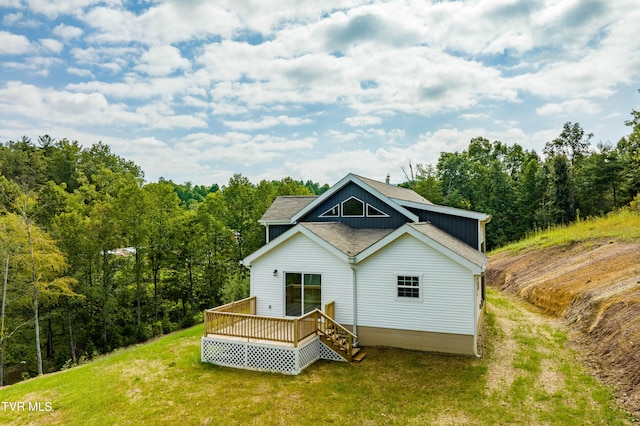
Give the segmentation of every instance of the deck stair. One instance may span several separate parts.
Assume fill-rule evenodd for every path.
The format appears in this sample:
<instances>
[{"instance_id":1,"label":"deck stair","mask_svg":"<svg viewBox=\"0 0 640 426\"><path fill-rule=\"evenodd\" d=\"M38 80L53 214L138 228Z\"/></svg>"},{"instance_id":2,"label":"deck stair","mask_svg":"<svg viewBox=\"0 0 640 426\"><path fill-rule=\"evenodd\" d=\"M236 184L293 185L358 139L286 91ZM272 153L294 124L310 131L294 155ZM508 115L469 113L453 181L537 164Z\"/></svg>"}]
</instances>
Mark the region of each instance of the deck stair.
<instances>
[{"instance_id":1,"label":"deck stair","mask_svg":"<svg viewBox=\"0 0 640 426\"><path fill-rule=\"evenodd\" d=\"M353 346L356 338L351 332L335 321L331 318L318 311L322 318L318 331L321 340L336 353L349 362L354 361L359 362L365 357L365 353L359 348Z\"/></svg>"}]
</instances>

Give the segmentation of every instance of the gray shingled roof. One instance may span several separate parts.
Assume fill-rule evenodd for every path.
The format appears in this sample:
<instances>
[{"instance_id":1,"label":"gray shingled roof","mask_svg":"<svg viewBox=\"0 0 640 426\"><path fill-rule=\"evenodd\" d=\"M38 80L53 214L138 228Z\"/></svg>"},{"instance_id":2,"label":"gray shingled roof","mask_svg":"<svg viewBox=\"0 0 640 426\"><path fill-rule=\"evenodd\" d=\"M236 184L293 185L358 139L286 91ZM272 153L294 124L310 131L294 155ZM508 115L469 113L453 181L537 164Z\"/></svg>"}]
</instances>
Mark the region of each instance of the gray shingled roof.
<instances>
[{"instance_id":1,"label":"gray shingled roof","mask_svg":"<svg viewBox=\"0 0 640 426\"><path fill-rule=\"evenodd\" d=\"M342 223L334 222L308 222L300 224L328 243L348 256L355 256L385 237L395 231L395 229L354 229ZM484 268L488 259L486 255L427 222L407 224L419 232L481 268Z\"/></svg>"},{"instance_id":2,"label":"gray shingled roof","mask_svg":"<svg viewBox=\"0 0 640 426\"><path fill-rule=\"evenodd\" d=\"M430 223L425 222L407 224L421 233L461 256L479 267L484 267L488 259L486 255L438 228Z\"/></svg>"},{"instance_id":3,"label":"gray shingled roof","mask_svg":"<svg viewBox=\"0 0 640 426\"><path fill-rule=\"evenodd\" d=\"M289 220L298 212L318 197L315 196L278 196L263 215L260 221L267 221L271 222L276 221L285 221Z\"/></svg>"},{"instance_id":4,"label":"gray shingled roof","mask_svg":"<svg viewBox=\"0 0 640 426\"><path fill-rule=\"evenodd\" d=\"M431 205L433 203L410 189L384 183L360 176L354 175L355 176L382 194L390 198L414 202Z\"/></svg>"},{"instance_id":5,"label":"gray shingled roof","mask_svg":"<svg viewBox=\"0 0 640 426\"><path fill-rule=\"evenodd\" d=\"M342 252L349 256L354 256L361 252L395 230L393 229L354 229L342 223L336 222L306 222L300 224Z\"/></svg>"}]
</instances>

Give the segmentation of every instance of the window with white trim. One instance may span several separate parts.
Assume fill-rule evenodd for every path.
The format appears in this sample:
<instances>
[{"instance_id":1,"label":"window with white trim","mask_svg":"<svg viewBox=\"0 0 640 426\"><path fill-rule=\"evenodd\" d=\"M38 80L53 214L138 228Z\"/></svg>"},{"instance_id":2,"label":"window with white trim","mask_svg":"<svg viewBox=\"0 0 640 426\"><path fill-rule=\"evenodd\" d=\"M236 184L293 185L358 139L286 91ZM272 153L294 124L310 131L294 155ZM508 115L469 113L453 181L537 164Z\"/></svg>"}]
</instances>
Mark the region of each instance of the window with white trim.
<instances>
[{"instance_id":1,"label":"window with white trim","mask_svg":"<svg viewBox=\"0 0 640 426\"><path fill-rule=\"evenodd\" d=\"M420 280L419 276L397 276L397 296L403 298L420 299Z\"/></svg>"},{"instance_id":2,"label":"window with white trim","mask_svg":"<svg viewBox=\"0 0 640 426\"><path fill-rule=\"evenodd\" d=\"M369 204L367 204L367 216L370 217L389 217L387 214L375 207Z\"/></svg>"},{"instance_id":3,"label":"window with white trim","mask_svg":"<svg viewBox=\"0 0 640 426\"><path fill-rule=\"evenodd\" d=\"M320 215L320 217L339 217L340 215L340 209L338 204L337 204L332 207Z\"/></svg>"},{"instance_id":4,"label":"window with white trim","mask_svg":"<svg viewBox=\"0 0 640 426\"><path fill-rule=\"evenodd\" d=\"M365 213L365 209L364 202L355 197L350 197L342 203L342 217L364 217Z\"/></svg>"}]
</instances>

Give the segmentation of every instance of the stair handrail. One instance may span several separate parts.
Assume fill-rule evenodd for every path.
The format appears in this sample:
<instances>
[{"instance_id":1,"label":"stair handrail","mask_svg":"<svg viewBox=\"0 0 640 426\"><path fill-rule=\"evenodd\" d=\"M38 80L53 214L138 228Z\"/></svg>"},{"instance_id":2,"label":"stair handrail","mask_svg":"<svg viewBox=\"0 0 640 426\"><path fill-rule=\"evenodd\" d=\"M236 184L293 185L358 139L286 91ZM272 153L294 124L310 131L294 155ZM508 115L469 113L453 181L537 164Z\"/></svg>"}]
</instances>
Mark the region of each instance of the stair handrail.
<instances>
[{"instance_id":1,"label":"stair handrail","mask_svg":"<svg viewBox=\"0 0 640 426\"><path fill-rule=\"evenodd\" d=\"M351 360L353 348L353 344L357 338L353 333L320 310L316 309L318 313L319 317L323 319L323 321L318 321L318 331L324 335L328 335L327 330L331 329L342 335L346 336L345 342L337 341L332 339L345 353L346 357Z\"/></svg>"}]
</instances>

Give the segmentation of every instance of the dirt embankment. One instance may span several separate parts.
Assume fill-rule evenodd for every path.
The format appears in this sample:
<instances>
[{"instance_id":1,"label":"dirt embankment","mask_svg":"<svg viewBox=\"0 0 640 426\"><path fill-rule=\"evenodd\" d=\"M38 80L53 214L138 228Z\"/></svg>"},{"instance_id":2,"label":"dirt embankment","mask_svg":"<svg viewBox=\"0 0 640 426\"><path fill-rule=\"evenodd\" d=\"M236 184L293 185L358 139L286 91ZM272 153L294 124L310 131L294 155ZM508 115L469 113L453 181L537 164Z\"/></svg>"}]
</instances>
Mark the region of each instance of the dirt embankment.
<instances>
[{"instance_id":1,"label":"dirt embankment","mask_svg":"<svg viewBox=\"0 0 640 426\"><path fill-rule=\"evenodd\" d=\"M516 254L502 252L490 258L487 274L487 281L490 286L515 294L553 315L566 319L572 330L572 341L578 345L590 366L601 379L619 389L619 398L635 417L640 417L640 244L627 244L607 241L600 243L583 243L568 247L556 247L545 250L526 250Z\"/></svg>"}]
</instances>

